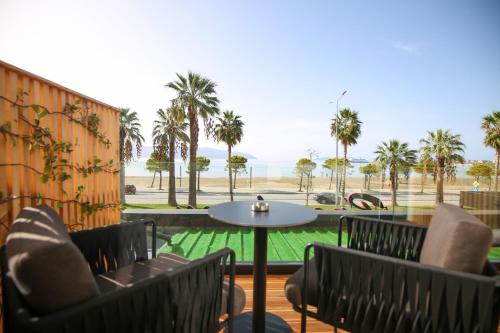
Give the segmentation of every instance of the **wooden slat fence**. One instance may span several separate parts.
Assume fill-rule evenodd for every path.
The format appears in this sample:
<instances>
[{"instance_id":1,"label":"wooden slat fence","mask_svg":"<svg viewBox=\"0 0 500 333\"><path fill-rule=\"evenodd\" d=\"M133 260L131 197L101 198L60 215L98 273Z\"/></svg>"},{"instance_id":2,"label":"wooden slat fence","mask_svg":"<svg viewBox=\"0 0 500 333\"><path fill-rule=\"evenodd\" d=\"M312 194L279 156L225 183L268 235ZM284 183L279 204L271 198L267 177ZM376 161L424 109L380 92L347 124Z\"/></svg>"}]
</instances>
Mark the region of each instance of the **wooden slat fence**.
<instances>
[{"instance_id":1,"label":"wooden slat fence","mask_svg":"<svg viewBox=\"0 0 500 333\"><path fill-rule=\"evenodd\" d=\"M65 171L71 175L71 179L64 181L50 181L43 183L35 170L43 171L44 165L43 154L40 150L32 149L20 139L14 147L9 137L0 135L0 191L4 200L0 200L0 244L4 243L8 228L15 217L23 207L41 203L46 203L56 208L61 215L65 224L72 229L85 229L110 224L119 223L120 213L118 207L103 209L92 215L81 220L81 207L79 203L73 202L58 205L56 201L46 199L38 201L29 197L35 195L62 201L73 199L79 185L86 186L79 200L107 204L119 204L119 174L109 170L119 170L119 110L113 107L56 84L50 81L0 61L0 104L0 125L10 123L10 130L14 133L29 135L31 128L22 118L31 122L35 122L36 114L32 108L17 108L4 98L15 101L21 92L26 92L19 104L29 105L36 104L46 107L50 112L60 112L69 104L76 103L91 114L95 113L100 120L100 131L109 140L110 145L103 144L93 133L83 126L60 114L48 114L41 119L40 126L49 128L56 139L74 144L74 151L68 155L68 164L74 165L79 164L83 165L97 157L104 162L114 160L106 172L94 173L85 178L78 172L71 168L65 167ZM25 198L4 201L8 196L20 196Z\"/></svg>"}]
</instances>

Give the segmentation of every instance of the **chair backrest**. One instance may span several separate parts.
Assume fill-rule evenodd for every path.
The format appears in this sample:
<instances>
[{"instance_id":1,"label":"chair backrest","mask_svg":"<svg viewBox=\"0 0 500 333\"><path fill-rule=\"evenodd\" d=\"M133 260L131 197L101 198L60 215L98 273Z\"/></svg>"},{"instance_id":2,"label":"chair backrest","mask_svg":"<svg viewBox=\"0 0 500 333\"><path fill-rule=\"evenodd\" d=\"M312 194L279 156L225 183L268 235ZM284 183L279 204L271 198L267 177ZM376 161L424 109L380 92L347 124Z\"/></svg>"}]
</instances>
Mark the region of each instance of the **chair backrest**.
<instances>
[{"instance_id":1,"label":"chair backrest","mask_svg":"<svg viewBox=\"0 0 500 333\"><path fill-rule=\"evenodd\" d=\"M148 254L146 236L146 227L143 221L124 223L70 233L71 239L81 251L88 262L94 275L103 273L114 270L120 267L128 265L137 261L148 260Z\"/></svg>"},{"instance_id":2,"label":"chair backrest","mask_svg":"<svg viewBox=\"0 0 500 333\"><path fill-rule=\"evenodd\" d=\"M338 245L342 247L344 227L347 234L345 246L349 248L413 261L418 261L426 233L428 227L405 222L401 222L382 220L360 216L344 216L340 218L339 227L339 232Z\"/></svg>"}]
</instances>

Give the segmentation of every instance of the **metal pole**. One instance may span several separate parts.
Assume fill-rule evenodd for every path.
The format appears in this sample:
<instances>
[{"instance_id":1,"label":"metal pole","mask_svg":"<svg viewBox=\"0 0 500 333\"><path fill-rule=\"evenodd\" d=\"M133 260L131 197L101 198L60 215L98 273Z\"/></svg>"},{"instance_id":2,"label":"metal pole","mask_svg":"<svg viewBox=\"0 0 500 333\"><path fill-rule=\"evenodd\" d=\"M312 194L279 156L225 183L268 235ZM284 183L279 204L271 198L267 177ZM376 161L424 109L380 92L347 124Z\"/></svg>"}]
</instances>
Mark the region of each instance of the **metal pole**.
<instances>
[{"instance_id":1,"label":"metal pole","mask_svg":"<svg viewBox=\"0 0 500 333\"><path fill-rule=\"evenodd\" d=\"M337 99L336 115L335 122L336 145L336 189L335 204L336 208L339 208L338 198L339 182L339 178L338 180L339 173L338 169L339 165L338 160L338 112L339 106L338 108L339 103L339 99Z\"/></svg>"},{"instance_id":2,"label":"metal pole","mask_svg":"<svg viewBox=\"0 0 500 333\"><path fill-rule=\"evenodd\" d=\"M337 209L339 206L338 202L339 188L339 173L338 152L338 147L339 143L338 136L338 123L339 101L347 92L347 90L346 90L342 92L342 94L337 98L336 103L336 111L335 126L336 146L336 164L335 162L336 168L336 190L335 205Z\"/></svg>"},{"instance_id":3,"label":"metal pole","mask_svg":"<svg viewBox=\"0 0 500 333\"><path fill-rule=\"evenodd\" d=\"M252 332L257 333L264 333L266 324L266 286L267 264L267 228L257 227L253 230L255 231L254 248L254 261L253 270L254 276L253 283L253 309L252 328Z\"/></svg>"}]
</instances>

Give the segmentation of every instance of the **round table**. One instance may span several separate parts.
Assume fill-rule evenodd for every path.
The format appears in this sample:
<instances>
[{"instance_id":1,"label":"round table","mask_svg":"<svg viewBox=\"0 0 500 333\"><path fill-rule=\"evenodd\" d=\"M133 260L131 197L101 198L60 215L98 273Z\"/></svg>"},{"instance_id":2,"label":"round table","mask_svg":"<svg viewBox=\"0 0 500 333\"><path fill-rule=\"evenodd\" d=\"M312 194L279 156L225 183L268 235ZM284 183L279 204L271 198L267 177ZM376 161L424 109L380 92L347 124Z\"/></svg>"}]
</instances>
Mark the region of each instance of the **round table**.
<instances>
[{"instance_id":1,"label":"round table","mask_svg":"<svg viewBox=\"0 0 500 333\"><path fill-rule=\"evenodd\" d=\"M251 205L256 201L237 201L235 202L228 202L216 205L208 209L209 216L213 219L236 226L254 228L254 256L253 273L254 277L253 294L253 311L245 313L235 318L234 324L235 332L251 332L255 333L274 332L292 332L290 326L281 318L270 313L266 313L266 286L267 264L267 228L276 228L297 226L309 223L317 219L317 213L311 209L304 206L282 202L270 201L266 201L269 205L269 212L255 212L251 210Z\"/></svg>"}]
</instances>

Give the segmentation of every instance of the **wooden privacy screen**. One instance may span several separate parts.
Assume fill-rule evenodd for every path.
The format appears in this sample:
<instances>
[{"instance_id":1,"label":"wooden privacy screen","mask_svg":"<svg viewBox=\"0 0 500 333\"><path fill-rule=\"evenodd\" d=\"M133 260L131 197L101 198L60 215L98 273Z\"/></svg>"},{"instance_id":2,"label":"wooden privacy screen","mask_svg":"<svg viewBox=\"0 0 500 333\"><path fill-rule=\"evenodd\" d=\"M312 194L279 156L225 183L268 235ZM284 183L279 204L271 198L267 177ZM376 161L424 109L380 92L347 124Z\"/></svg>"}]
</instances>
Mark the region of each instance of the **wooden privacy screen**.
<instances>
[{"instance_id":1,"label":"wooden privacy screen","mask_svg":"<svg viewBox=\"0 0 500 333\"><path fill-rule=\"evenodd\" d=\"M45 183L41 181L41 176L36 170L43 171L45 165L43 150L31 149L20 138L14 146L10 136L0 135L0 189L2 200L0 198L0 244L4 243L8 227L23 207L43 203L51 205L57 209L66 225L71 229L83 229L112 224L119 223L120 213L118 208L120 187L119 174L115 172L105 172L91 173L86 177L68 166L63 169L72 177L64 181L50 180ZM18 104L29 105L37 104L47 108L51 112L62 112L65 106L75 104L85 107L89 114L95 114L100 120L99 132L109 139L109 145L105 144L82 125L61 114L48 114L40 119L40 127L47 127L55 139L74 144L74 150L67 155L68 165L85 165L97 157L104 162L113 161L108 170L119 170L119 110L47 80L0 61L0 126L8 123L11 132L23 135L30 135L31 128L22 117L31 122L35 121L37 111L30 108L18 108L7 100L15 101L21 92L26 92ZM80 184L85 188L77 201L115 205L97 211L89 216L83 217L81 204L75 201L59 204L52 199L63 201L73 200ZM32 198L36 196L47 198L41 200ZM12 196L23 197L13 200Z\"/></svg>"}]
</instances>

